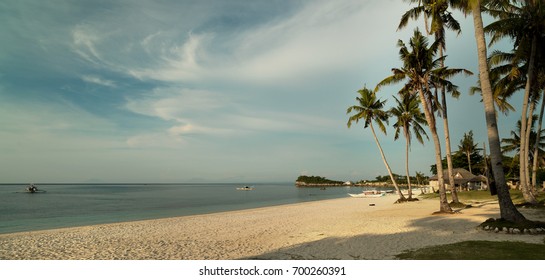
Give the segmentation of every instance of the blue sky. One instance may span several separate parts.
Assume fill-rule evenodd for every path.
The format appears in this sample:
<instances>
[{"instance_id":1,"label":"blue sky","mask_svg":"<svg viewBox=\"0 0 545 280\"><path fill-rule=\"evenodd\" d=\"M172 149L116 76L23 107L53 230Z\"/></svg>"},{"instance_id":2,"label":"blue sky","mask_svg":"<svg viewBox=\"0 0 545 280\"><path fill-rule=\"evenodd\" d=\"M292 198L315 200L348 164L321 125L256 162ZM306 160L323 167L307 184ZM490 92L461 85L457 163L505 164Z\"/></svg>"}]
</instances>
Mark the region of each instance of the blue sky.
<instances>
[{"instance_id":1,"label":"blue sky","mask_svg":"<svg viewBox=\"0 0 545 280\"><path fill-rule=\"evenodd\" d=\"M347 129L346 109L354 104L358 89L365 85L372 88L395 67L399 67L397 39L408 41L415 25L423 29L423 19L396 33L400 15L411 6L403 1L133 1L31 1L8 0L0 3L0 173L0 182L252 182L293 181L299 175L319 175L338 180L372 179L386 172L371 134L360 125ZM456 148L464 132L472 129L478 142L486 141L483 107L478 96L469 96L467 88L477 82L475 76L455 78L463 94L458 100L449 100L452 145ZM448 34L447 65L477 72L472 20L457 13L456 17L462 23L463 35ZM393 130L379 138L394 172L404 174L404 140L393 141ZM429 166L434 163L433 143L429 142L424 146L413 144L411 155L411 170L429 174ZM500 119L500 134L506 138L520 114L516 112ZM386 87L378 94L392 106L397 87Z\"/></svg>"}]
</instances>

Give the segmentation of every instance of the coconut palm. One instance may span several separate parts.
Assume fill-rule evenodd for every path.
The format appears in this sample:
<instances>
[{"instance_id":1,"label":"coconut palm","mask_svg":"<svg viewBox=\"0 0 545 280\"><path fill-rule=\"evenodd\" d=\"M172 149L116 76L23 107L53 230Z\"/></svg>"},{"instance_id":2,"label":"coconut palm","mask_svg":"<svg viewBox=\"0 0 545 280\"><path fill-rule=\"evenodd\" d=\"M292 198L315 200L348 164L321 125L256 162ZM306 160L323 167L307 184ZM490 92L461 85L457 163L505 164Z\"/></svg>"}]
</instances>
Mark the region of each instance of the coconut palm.
<instances>
[{"instance_id":1,"label":"coconut palm","mask_svg":"<svg viewBox=\"0 0 545 280\"><path fill-rule=\"evenodd\" d=\"M539 143L538 139L541 139L541 135L542 129L541 131L543 117L545 110L545 74L544 67L540 67L541 70L537 79L538 81L539 88L543 88L544 90L542 94L544 97L541 102L542 102L540 110L539 118L538 123L538 127L536 131L536 135L533 148L534 157L532 167L532 186L534 187L534 191L537 187L537 181L538 157L543 155L542 151L540 151L539 147Z\"/></svg>"},{"instance_id":2,"label":"coconut palm","mask_svg":"<svg viewBox=\"0 0 545 280\"><path fill-rule=\"evenodd\" d=\"M404 201L406 200L399 188L379 142L374 129L373 122L376 123L380 130L384 133L386 133L386 128L384 124L388 122L389 113L383 110L386 101L382 101L376 97L375 92L365 87L357 91L360 95L356 98L357 102L357 105L352 106L347 109L347 114L354 112L354 114L350 116L347 125L349 129L353 122L358 123L362 118L364 121L364 128L370 127L375 141L379 150L392 182L399 196L399 201Z\"/></svg>"},{"instance_id":3,"label":"coconut palm","mask_svg":"<svg viewBox=\"0 0 545 280\"><path fill-rule=\"evenodd\" d=\"M513 94L519 90L524 89L524 83L521 78L521 68L514 53L495 50L488 58L488 62L491 68L489 73L496 109L506 115L511 111L515 111L515 108L507 100L512 97ZM475 86L470 88L470 95L477 93L481 94L481 90L480 86Z\"/></svg>"},{"instance_id":4,"label":"coconut palm","mask_svg":"<svg viewBox=\"0 0 545 280\"><path fill-rule=\"evenodd\" d=\"M476 39L479 69L479 77L483 99L489 144L491 165L496 187L500 209L500 217L508 221L515 222L527 221L526 219L516 208L512 202L506 182L503 168L498 127L494 105L494 97L490 81L488 64L487 59L487 49L481 12L482 6L482 0L459 0L454 3L456 7L460 9L467 14L471 13L473 18L475 39Z\"/></svg>"},{"instance_id":5,"label":"coconut palm","mask_svg":"<svg viewBox=\"0 0 545 280\"><path fill-rule=\"evenodd\" d=\"M493 86L493 92L498 109L506 113L506 105L511 106L505 100L520 90L525 90L527 82L527 73L529 65L528 61L531 49L530 46L520 45L519 48L511 52L494 51L490 56L488 60L491 67L490 76ZM518 157L520 161L530 164L528 159L531 148L537 154L537 148L530 145L530 136L533 113L541 97L540 90L544 88L545 67L543 60L545 54L542 49L536 56L536 69L537 73L536 82L537 82L530 92L530 96L528 112L529 116L527 120L526 131L526 145L525 159ZM524 173L521 184L525 190L531 187L535 190L537 170L537 157L534 158L532 167L519 165L519 174ZM540 111L538 124L543 118L543 102ZM532 171L532 180L530 181L530 171ZM543 45L542 42L537 45Z\"/></svg>"},{"instance_id":6,"label":"coconut palm","mask_svg":"<svg viewBox=\"0 0 545 280\"><path fill-rule=\"evenodd\" d=\"M406 83L402 91L408 91L419 96L427 122L431 132L434 143L438 177L440 200L440 212L452 212L447 200L446 191L444 183L440 140L438 136L434 112L434 108L440 107L437 100L433 95L431 89L437 85L444 86L448 92L452 92L457 91L457 87L446 79L467 70L460 69L449 69L446 67L439 67L442 58L435 59L439 46L437 41L430 45L426 37L424 37L418 29L415 29L413 36L410 40L409 44L410 50L401 39L398 43L400 58L403 64L402 68L396 68L392 69L393 75L386 78L378 84L376 90L385 85L406 81Z\"/></svg>"},{"instance_id":7,"label":"coconut palm","mask_svg":"<svg viewBox=\"0 0 545 280\"><path fill-rule=\"evenodd\" d=\"M423 182L425 179L425 178L424 174L420 172L416 172L415 177L417 181L418 186L420 187ZM421 195L423 192L421 187L421 189Z\"/></svg>"},{"instance_id":8,"label":"coconut palm","mask_svg":"<svg viewBox=\"0 0 545 280\"><path fill-rule=\"evenodd\" d=\"M443 53L446 48L446 28L451 29L459 34L461 31L459 23L448 10L450 1L446 0L409 0L409 2L414 3L418 2L418 6L411 9L404 14L401 19L398 30L406 27L410 18L416 19L422 14L424 15L426 30L428 35L434 35L436 41L439 45L439 56L444 58ZM451 146L446 97L444 88L440 86L441 100L441 115L443 119L443 124L448 173L449 177L449 183L452 188L452 193L453 202L459 203L454 181ZM444 67L444 59L441 59L441 67ZM431 19L431 23L428 28L428 19ZM457 98L458 94L453 96Z\"/></svg>"},{"instance_id":9,"label":"coconut palm","mask_svg":"<svg viewBox=\"0 0 545 280\"><path fill-rule=\"evenodd\" d=\"M533 115L532 96L535 96L536 84L538 57L538 53L543 47L540 43L545 33L545 3L540 0L529 0L525 1L511 1L508 3L503 3L499 9L491 9L491 12L499 19L486 27L486 31L492 34L491 44L503 38L508 37L514 41L514 49L518 56L525 59L528 63L522 109L521 123L520 164L520 181L523 195L526 201L533 204L537 204L536 197L530 192L529 183L529 147L530 127L531 119Z\"/></svg>"},{"instance_id":10,"label":"coconut palm","mask_svg":"<svg viewBox=\"0 0 545 280\"><path fill-rule=\"evenodd\" d=\"M422 113L419 107L419 101L417 96L408 93L402 94L402 101L395 97L394 98L397 104L397 106L390 109L390 113L398 119L394 125L395 131L394 139L397 140L402 131L406 141L406 160L405 164L408 188L408 199L412 200L412 189L409 172L409 151L413 134L418 141L423 144L424 143L423 136L429 139L422 125L425 125L426 121L424 113Z\"/></svg>"},{"instance_id":11,"label":"coconut palm","mask_svg":"<svg viewBox=\"0 0 545 280\"><path fill-rule=\"evenodd\" d=\"M472 129L471 131L470 129L469 133L464 133L463 137L460 141L460 143L458 147L459 151L464 153L466 155L468 163L469 168L469 172L472 173L471 158L470 159L471 154L478 150L480 150L474 142Z\"/></svg>"},{"instance_id":12,"label":"coconut palm","mask_svg":"<svg viewBox=\"0 0 545 280\"><path fill-rule=\"evenodd\" d=\"M529 154L529 161L537 160L541 163L544 163L545 157L544 159L545 153L544 151L545 147L545 135L543 129L541 132L539 137L539 141L535 142L538 138L536 130L534 129L535 123L535 115L531 124L531 128L530 133L531 133L530 142L530 146L534 147L537 145L538 149L538 153L536 153L532 150ZM519 120L516 125L516 129L511 131L511 138L504 138L500 141L504 144L502 147L502 151L505 153L509 153L514 152L517 158L520 154L520 145L521 139L519 134L521 127L521 121Z\"/></svg>"}]
</instances>

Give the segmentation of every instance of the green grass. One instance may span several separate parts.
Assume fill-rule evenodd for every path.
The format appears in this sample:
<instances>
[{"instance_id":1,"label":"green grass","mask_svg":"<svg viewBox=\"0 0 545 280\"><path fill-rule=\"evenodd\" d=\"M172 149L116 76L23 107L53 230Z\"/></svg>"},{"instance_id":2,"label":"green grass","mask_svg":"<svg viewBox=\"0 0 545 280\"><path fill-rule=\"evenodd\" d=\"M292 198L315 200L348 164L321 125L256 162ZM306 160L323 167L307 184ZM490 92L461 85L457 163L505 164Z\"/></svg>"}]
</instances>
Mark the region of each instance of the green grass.
<instances>
[{"instance_id":1,"label":"green grass","mask_svg":"<svg viewBox=\"0 0 545 280\"><path fill-rule=\"evenodd\" d=\"M406 260L545 260L545 244L533 244L521 242L514 242L506 241L502 242L484 241L466 241L457 243L430 247L404 252L396 256L397 259Z\"/></svg>"},{"instance_id":2,"label":"green grass","mask_svg":"<svg viewBox=\"0 0 545 280\"><path fill-rule=\"evenodd\" d=\"M459 201L466 204L470 203L497 200L497 196L492 196L489 191L465 191L461 192L458 192ZM522 204L526 203L520 190L510 190L511 197L513 201L513 203L518 204ZM428 199L434 199L439 197L439 194L435 193L428 194L418 195L419 198ZM539 192L537 198L538 202L543 205L545 202L545 192ZM451 200L451 195L447 194L448 199Z\"/></svg>"},{"instance_id":3,"label":"green grass","mask_svg":"<svg viewBox=\"0 0 545 280\"><path fill-rule=\"evenodd\" d=\"M533 244L521 242L514 242L506 241L502 242L484 241L466 241L452 244L428 247L416 250L403 252L395 257L399 259L428 260L545 260L545 244ZM491 196L489 191L466 191L457 193L461 203L468 205L477 204L492 201L497 201L497 196ZM487 225L501 228L505 227L522 229L527 228L543 227L545 223L541 222L528 221L524 223L513 224L502 220L489 219L479 226L483 227ZM530 207L525 202L521 191L515 190L510 190L511 197L514 203L519 207ZM543 208L545 203L545 192L539 192L537 199L540 205L531 207ZM438 199L439 195L435 193L420 195L419 198L426 199ZM448 193L448 199L451 200L451 195Z\"/></svg>"}]
</instances>

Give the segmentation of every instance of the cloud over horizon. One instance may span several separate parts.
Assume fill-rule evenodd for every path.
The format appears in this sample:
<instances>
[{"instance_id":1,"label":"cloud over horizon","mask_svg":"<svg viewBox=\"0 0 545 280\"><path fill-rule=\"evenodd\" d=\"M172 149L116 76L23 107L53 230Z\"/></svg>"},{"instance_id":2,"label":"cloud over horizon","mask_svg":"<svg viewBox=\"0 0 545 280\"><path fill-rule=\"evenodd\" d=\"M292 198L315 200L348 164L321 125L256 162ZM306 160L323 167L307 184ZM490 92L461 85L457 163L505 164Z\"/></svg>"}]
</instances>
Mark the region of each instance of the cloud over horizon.
<instances>
[{"instance_id":1,"label":"cloud over horizon","mask_svg":"<svg viewBox=\"0 0 545 280\"><path fill-rule=\"evenodd\" d=\"M410 4L397 1L200 1L196 2L180 1L148 2L123 1L85 2L61 1L57 3L6 1L0 4L0 33L6 42L0 46L0 148L8 154L1 177L8 182L25 181L30 174L36 174L34 181L84 181L94 176L104 181L187 181L198 177L216 181L240 178L251 181L290 181L301 172L349 180L370 179L385 173L372 138L360 127L346 128L346 108L353 104L357 90L364 85L372 86L390 73L390 68L398 66L397 39L409 40L412 27L396 33L398 19ZM404 159L398 152L404 146L389 135L380 137L396 172L402 174ZM413 145L415 171L428 172L433 156L429 149ZM468 110L475 119L482 119L478 98L463 96L450 110ZM481 121L469 126L456 124L456 116L452 118L453 145L465 130L474 129L477 138L483 139ZM471 42L473 30L465 30L453 45L464 46ZM43 163L58 157L57 169L75 170L69 175L63 175ZM470 60L466 50L456 50L449 59L455 62ZM385 99L395 93L395 89L385 89L381 94ZM475 80L463 80L462 91ZM107 169L116 167L124 166L118 174Z\"/></svg>"}]
</instances>

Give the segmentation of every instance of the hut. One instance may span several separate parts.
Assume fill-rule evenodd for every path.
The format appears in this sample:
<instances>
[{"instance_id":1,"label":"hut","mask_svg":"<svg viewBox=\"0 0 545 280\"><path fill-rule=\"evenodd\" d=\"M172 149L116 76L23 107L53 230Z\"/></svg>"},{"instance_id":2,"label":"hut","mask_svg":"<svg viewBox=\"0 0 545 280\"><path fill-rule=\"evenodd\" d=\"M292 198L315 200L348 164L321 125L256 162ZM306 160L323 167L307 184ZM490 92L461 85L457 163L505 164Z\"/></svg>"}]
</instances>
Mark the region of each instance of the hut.
<instances>
[{"instance_id":1,"label":"hut","mask_svg":"<svg viewBox=\"0 0 545 280\"><path fill-rule=\"evenodd\" d=\"M453 168L455 187L459 190L483 190L487 189L487 181L485 176L481 175L475 175L468 171L462 168ZM429 180L430 187L434 188L438 188L438 176L434 174ZM446 168L443 173L446 188L451 189L449 182L448 175L448 171Z\"/></svg>"}]
</instances>

